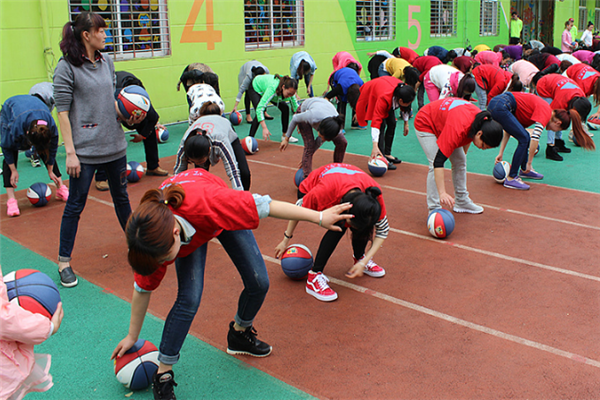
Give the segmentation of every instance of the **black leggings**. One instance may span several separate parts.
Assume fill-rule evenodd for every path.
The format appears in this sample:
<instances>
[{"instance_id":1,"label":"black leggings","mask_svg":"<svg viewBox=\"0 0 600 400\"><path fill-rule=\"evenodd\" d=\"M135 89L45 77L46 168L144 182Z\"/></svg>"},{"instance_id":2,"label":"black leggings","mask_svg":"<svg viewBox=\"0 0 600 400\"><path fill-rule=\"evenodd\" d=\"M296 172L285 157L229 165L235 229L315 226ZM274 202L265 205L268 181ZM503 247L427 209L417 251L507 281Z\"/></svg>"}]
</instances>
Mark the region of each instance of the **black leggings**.
<instances>
[{"instance_id":1,"label":"black leggings","mask_svg":"<svg viewBox=\"0 0 600 400\"><path fill-rule=\"evenodd\" d=\"M9 167L5 159L3 159L3 182L5 188L11 188L13 187L10 182L11 176L12 176L12 172ZM59 169L55 160L52 170L55 175L60 178L61 174ZM12 151L15 164L15 168L17 165L18 155L18 151ZM45 165L46 157L42 155L39 155L40 158Z\"/></svg>"},{"instance_id":2,"label":"black leggings","mask_svg":"<svg viewBox=\"0 0 600 400\"><path fill-rule=\"evenodd\" d=\"M395 134L396 124L395 113L393 107L389 113L387 118L382 121L380 128L380 133L378 146L383 155L387 156L391 155L392 146Z\"/></svg>"},{"instance_id":3,"label":"black leggings","mask_svg":"<svg viewBox=\"0 0 600 400\"><path fill-rule=\"evenodd\" d=\"M344 235L347 229L345 221L341 221L336 224L342 228L342 232L330 231L330 230L326 232L321 241L315 258L312 270L315 272L323 272L324 268L333 252ZM364 256L368 240L358 239L355 234L354 230L350 228L352 235L352 245L354 257L358 260Z\"/></svg>"},{"instance_id":4,"label":"black leggings","mask_svg":"<svg viewBox=\"0 0 600 400\"><path fill-rule=\"evenodd\" d=\"M270 102L277 106L281 113L282 133L284 134L288 131L290 109L285 101L281 101L277 103L273 102ZM251 83L250 86L246 93L247 96L250 95L250 100L258 114L258 110L257 108L262 96L257 92L256 92L253 87ZM250 136L254 137L259 126L258 115L255 117L252 123L249 135Z\"/></svg>"},{"instance_id":5,"label":"black leggings","mask_svg":"<svg viewBox=\"0 0 600 400\"><path fill-rule=\"evenodd\" d=\"M240 177L243 187L245 191L249 191L251 183L251 174L245 153L238 138L231 143L238 165L240 173Z\"/></svg>"}]
</instances>

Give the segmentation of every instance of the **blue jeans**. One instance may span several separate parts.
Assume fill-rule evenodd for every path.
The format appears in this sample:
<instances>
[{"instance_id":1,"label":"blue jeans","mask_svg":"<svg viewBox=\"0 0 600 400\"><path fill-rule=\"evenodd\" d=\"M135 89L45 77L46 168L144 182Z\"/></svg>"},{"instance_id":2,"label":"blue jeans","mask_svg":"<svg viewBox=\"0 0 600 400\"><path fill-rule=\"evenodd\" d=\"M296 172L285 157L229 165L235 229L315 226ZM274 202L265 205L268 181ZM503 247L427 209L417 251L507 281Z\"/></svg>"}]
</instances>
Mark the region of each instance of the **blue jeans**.
<instances>
[{"instance_id":1,"label":"blue jeans","mask_svg":"<svg viewBox=\"0 0 600 400\"><path fill-rule=\"evenodd\" d=\"M172 365L178 361L181 348L200 304L203 290L207 248L205 244L186 257L176 259L175 263L178 283L178 292L176 300L166 320L159 350L159 361L165 364ZM265 264L253 234L251 230L224 231L217 237L239 272L245 288L239 296L237 313L234 318L236 323L243 327L250 327L262 305L269 288L269 279Z\"/></svg>"},{"instance_id":2,"label":"blue jeans","mask_svg":"<svg viewBox=\"0 0 600 400\"><path fill-rule=\"evenodd\" d=\"M518 140L518 145L514 153L509 174L510 178L516 178L520 168L525 171L527 166L528 154L528 150L530 142L530 135L517 119L514 114L516 112L517 104L514 96L510 93L504 93L493 98L490 102L487 109L491 114L493 119L501 124L504 130L509 134Z\"/></svg>"},{"instance_id":3,"label":"blue jeans","mask_svg":"<svg viewBox=\"0 0 600 400\"><path fill-rule=\"evenodd\" d=\"M127 187L127 160L125 155L123 157L111 162L100 164L87 164L81 163L81 172L78 178L70 177L69 182L69 197L64 209L60 232L59 261L64 262L69 262L76 237L80 216L86 204L88 194L95 172L100 169L104 171L108 179L111 197L112 197L116 214L123 231L131 212L131 208L128 196Z\"/></svg>"},{"instance_id":4,"label":"blue jeans","mask_svg":"<svg viewBox=\"0 0 600 400\"><path fill-rule=\"evenodd\" d=\"M385 62L386 61L382 62L378 68L378 73L379 77L386 76L392 76L387 70L385 67Z\"/></svg>"},{"instance_id":5,"label":"blue jeans","mask_svg":"<svg viewBox=\"0 0 600 400\"><path fill-rule=\"evenodd\" d=\"M562 131L555 131L547 130L547 144L554 145L555 141L555 139L562 139ZM542 97L548 104L551 104L553 100L552 98L548 98Z\"/></svg>"}]
</instances>

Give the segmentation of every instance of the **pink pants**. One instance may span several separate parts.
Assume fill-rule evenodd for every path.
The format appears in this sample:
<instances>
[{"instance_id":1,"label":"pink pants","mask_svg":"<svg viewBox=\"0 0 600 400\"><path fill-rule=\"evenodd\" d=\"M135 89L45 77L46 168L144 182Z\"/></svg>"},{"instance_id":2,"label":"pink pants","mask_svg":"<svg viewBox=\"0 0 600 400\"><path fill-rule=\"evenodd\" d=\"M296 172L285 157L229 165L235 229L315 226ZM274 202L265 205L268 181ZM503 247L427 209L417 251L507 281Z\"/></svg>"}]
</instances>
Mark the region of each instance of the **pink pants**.
<instances>
[{"instance_id":1,"label":"pink pants","mask_svg":"<svg viewBox=\"0 0 600 400\"><path fill-rule=\"evenodd\" d=\"M432 81L431 82L429 71L428 71L424 77L423 82L424 88L427 94L430 103L431 102L438 100L440 95L440 89L438 89Z\"/></svg>"}]
</instances>

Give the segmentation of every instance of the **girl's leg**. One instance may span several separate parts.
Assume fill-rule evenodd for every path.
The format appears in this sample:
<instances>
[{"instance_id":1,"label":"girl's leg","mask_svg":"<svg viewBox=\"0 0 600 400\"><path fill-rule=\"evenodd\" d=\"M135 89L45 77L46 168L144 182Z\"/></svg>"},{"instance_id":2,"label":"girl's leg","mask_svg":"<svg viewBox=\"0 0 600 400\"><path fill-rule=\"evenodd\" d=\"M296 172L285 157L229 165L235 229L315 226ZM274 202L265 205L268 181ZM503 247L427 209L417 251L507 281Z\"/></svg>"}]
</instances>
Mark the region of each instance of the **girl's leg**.
<instances>
[{"instance_id":1,"label":"girl's leg","mask_svg":"<svg viewBox=\"0 0 600 400\"><path fill-rule=\"evenodd\" d=\"M316 151L322 143L320 138L315 139L313 131L311 125L305 122L302 122L297 125L297 128L303 139L304 145L303 154L301 162L301 166L303 170L305 177L309 175L312 170L312 162L313 156Z\"/></svg>"},{"instance_id":2,"label":"girl's leg","mask_svg":"<svg viewBox=\"0 0 600 400\"><path fill-rule=\"evenodd\" d=\"M127 163L126 156L109 163L102 164L101 168L105 171L109 184L110 193L114 203L116 215L123 230L125 230L128 218L131 214L131 208L128 196L127 187Z\"/></svg>"},{"instance_id":3,"label":"girl's leg","mask_svg":"<svg viewBox=\"0 0 600 400\"><path fill-rule=\"evenodd\" d=\"M282 130L283 134L286 134L288 129L289 123L289 119L290 109L286 101L280 101L277 105L281 113Z\"/></svg>"},{"instance_id":4,"label":"girl's leg","mask_svg":"<svg viewBox=\"0 0 600 400\"><path fill-rule=\"evenodd\" d=\"M158 358L161 363L169 365L173 365L179 360L181 348L199 307L203 291L204 277L207 249L207 244L205 244L186 257L176 259L175 264L176 268L178 288L176 300L165 321L161 342L159 348L159 354Z\"/></svg>"},{"instance_id":5,"label":"girl's leg","mask_svg":"<svg viewBox=\"0 0 600 400\"><path fill-rule=\"evenodd\" d=\"M244 150L243 149L238 138L231 143L237 162L240 173L240 177L243 187L245 191L249 191L251 183L251 174Z\"/></svg>"},{"instance_id":6,"label":"girl's leg","mask_svg":"<svg viewBox=\"0 0 600 400\"><path fill-rule=\"evenodd\" d=\"M418 89L417 92L418 105L419 111L424 105L424 99L425 87L423 83L421 84L420 84Z\"/></svg>"},{"instance_id":7,"label":"girl's leg","mask_svg":"<svg viewBox=\"0 0 600 400\"><path fill-rule=\"evenodd\" d=\"M432 102L439 99L440 91L431 80L430 77L429 72L427 72L424 78L424 80L423 85L428 97L429 102Z\"/></svg>"},{"instance_id":8,"label":"girl's leg","mask_svg":"<svg viewBox=\"0 0 600 400\"><path fill-rule=\"evenodd\" d=\"M454 187L455 203L458 206L464 206L472 203L467 190L467 177L466 156L463 147L458 147L449 158L452 165L452 179Z\"/></svg>"},{"instance_id":9,"label":"girl's leg","mask_svg":"<svg viewBox=\"0 0 600 400\"><path fill-rule=\"evenodd\" d=\"M244 284L244 288L239 297L237 312L235 316L235 322L240 326L244 328L252 326L254 320L263 303L269 288L269 280L267 270L254 236L251 230L242 230L238 231L223 231L217 238L222 245L236 267Z\"/></svg>"},{"instance_id":10,"label":"girl's leg","mask_svg":"<svg viewBox=\"0 0 600 400\"><path fill-rule=\"evenodd\" d=\"M478 105L481 110L486 110L487 102L487 94L486 90L481 87L480 87L477 83L475 87L475 91L478 101Z\"/></svg>"},{"instance_id":11,"label":"girl's leg","mask_svg":"<svg viewBox=\"0 0 600 400\"><path fill-rule=\"evenodd\" d=\"M250 123L252 119L251 114L251 104L250 97L246 91L244 94L244 102L245 108L246 120Z\"/></svg>"},{"instance_id":12,"label":"girl's leg","mask_svg":"<svg viewBox=\"0 0 600 400\"><path fill-rule=\"evenodd\" d=\"M258 113L257 108L259 103L261 99L261 97L254 89L252 85L251 83L246 93L246 96L250 95L250 100L256 111ZM258 115L259 114L257 114L253 120L252 123L249 133L249 137L250 136L254 137L259 126Z\"/></svg>"},{"instance_id":13,"label":"girl's leg","mask_svg":"<svg viewBox=\"0 0 600 400\"><path fill-rule=\"evenodd\" d=\"M345 221L343 221L337 224L342 228L342 232L331 231L327 231L323 237L321 241L317 252L312 270L314 272L323 272L324 268L333 252L337 246L339 242L346 232Z\"/></svg>"},{"instance_id":14,"label":"girl's leg","mask_svg":"<svg viewBox=\"0 0 600 400\"><path fill-rule=\"evenodd\" d=\"M344 159L346 149L348 143L345 137L344 133L340 133L332 140L335 146L333 157L333 163L342 163Z\"/></svg>"},{"instance_id":15,"label":"girl's leg","mask_svg":"<svg viewBox=\"0 0 600 400\"><path fill-rule=\"evenodd\" d=\"M435 135L431 133L416 131L417 138L428 160L429 168L427 178L427 203L429 211L441 208L438 190L435 182L433 162L439 149L437 145L437 139Z\"/></svg>"},{"instance_id":16,"label":"girl's leg","mask_svg":"<svg viewBox=\"0 0 600 400\"><path fill-rule=\"evenodd\" d=\"M2 167L3 173L2 172L4 187L7 192L7 196L9 200L13 199L15 202L10 202L16 204L15 189L11 184L10 180L12 175L12 173L4 157L3 160ZM18 151L11 151L13 157L15 168L16 168L18 160ZM18 212L18 205L16 210ZM13 215L19 215L18 213Z\"/></svg>"},{"instance_id":17,"label":"girl's leg","mask_svg":"<svg viewBox=\"0 0 600 400\"><path fill-rule=\"evenodd\" d=\"M387 118L386 125L387 125L385 133L385 141L384 156L391 156L393 141L395 136L396 122L395 113L393 109L391 109Z\"/></svg>"},{"instance_id":18,"label":"girl's leg","mask_svg":"<svg viewBox=\"0 0 600 400\"><path fill-rule=\"evenodd\" d=\"M366 238L358 238L352 231L352 241L353 255L356 260L360 260L365 254L365 251L368 243L368 239Z\"/></svg>"}]
</instances>

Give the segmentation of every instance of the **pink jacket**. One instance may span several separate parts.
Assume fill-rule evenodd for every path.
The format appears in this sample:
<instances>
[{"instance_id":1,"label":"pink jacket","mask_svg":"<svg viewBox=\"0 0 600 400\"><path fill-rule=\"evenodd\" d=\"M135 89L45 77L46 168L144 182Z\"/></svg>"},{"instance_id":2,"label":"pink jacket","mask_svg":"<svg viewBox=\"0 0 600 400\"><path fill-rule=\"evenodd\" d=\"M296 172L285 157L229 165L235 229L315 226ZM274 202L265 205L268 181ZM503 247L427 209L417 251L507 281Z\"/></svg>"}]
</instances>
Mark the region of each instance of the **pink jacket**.
<instances>
[{"instance_id":1,"label":"pink jacket","mask_svg":"<svg viewBox=\"0 0 600 400\"><path fill-rule=\"evenodd\" d=\"M476 54L474 58L478 63L483 64L495 65L495 66L499 67L502 60L502 54L499 52L487 51L483 51Z\"/></svg>"},{"instance_id":2,"label":"pink jacket","mask_svg":"<svg viewBox=\"0 0 600 400\"><path fill-rule=\"evenodd\" d=\"M39 314L32 313L15 304L8 301L6 285L2 281L2 271L0 270L0 386L0 399L7 398L16 392L30 374L35 364L34 345L44 342L51 334L51 323L49 319Z\"/></svg>"},{"instance_id":3,"label":"pink jacket","mask_svg":"<svg viewBox=\"0 0 600 400\"><path fill-rule=\"evenodd\" d=\"M332 58L333 70L328 79L328 88L331 81L331 76L337 71L342 68L346 67L351 63L355 63L359 66L358 74L362 73L362 67L361 63L356 60L350 53L344 51L334 54L336 55Z\"/></svg>"},{"instance_id":4,"label":"pink jacket","mask_svg":"<svg viewBox=\"0 0 600 400\"><path fill-rule=\"evenodd\" d=\"M562 34L561 39L561 50L565 53L572 53L571 44L573 42L571 34L567 29L565 29Z\"/></svg>"}]
</instances>

